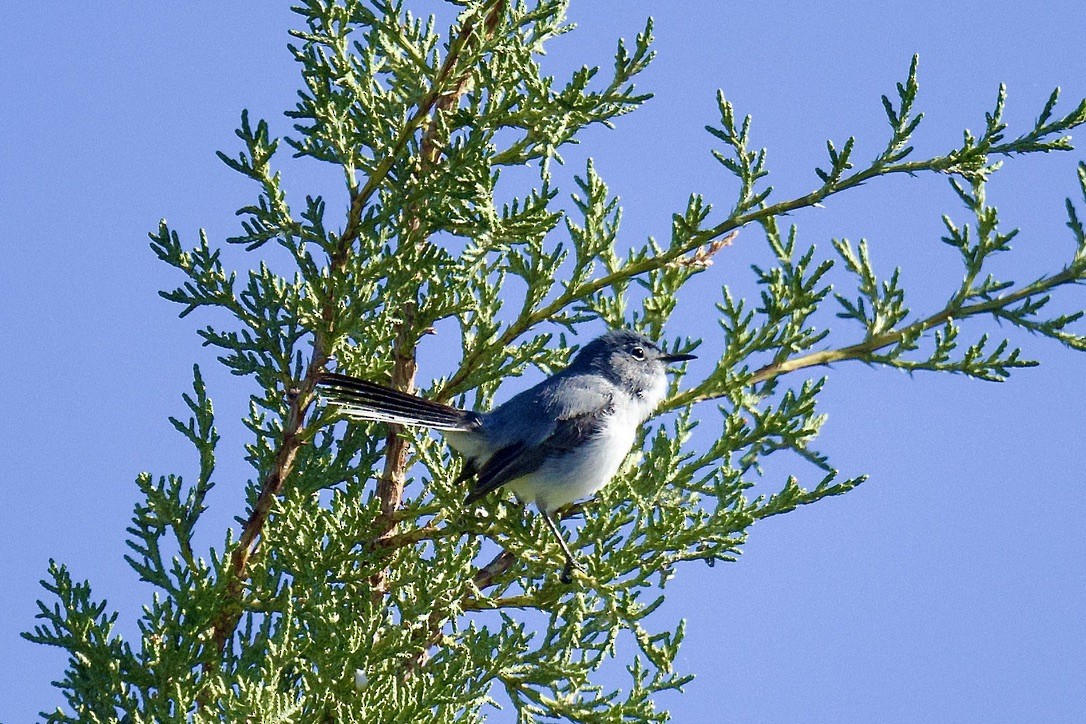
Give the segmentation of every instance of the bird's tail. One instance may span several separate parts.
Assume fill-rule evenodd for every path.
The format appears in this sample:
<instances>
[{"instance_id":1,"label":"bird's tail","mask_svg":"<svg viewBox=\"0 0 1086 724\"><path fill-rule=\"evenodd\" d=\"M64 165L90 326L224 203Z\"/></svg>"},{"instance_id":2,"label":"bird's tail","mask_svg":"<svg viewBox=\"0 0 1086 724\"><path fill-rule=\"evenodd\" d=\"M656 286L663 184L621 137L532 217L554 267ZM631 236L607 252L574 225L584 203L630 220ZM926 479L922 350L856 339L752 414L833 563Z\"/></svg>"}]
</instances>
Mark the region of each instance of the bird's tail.
<instances>
[{"instance_id":1,"label":"bird's tail","mask_svg":"<svg viewBox=\"0 0 1086 724\"><path fill-rule=\"evenodd\" d=\"M334 373L323 373L317 384L318 392L328 403L337 407L341 413L350 418L425 427L440 430L468 430L478 427L480 423L478 414L428 400L400 391L357 378Z\"/></svg>"}]
</instances>

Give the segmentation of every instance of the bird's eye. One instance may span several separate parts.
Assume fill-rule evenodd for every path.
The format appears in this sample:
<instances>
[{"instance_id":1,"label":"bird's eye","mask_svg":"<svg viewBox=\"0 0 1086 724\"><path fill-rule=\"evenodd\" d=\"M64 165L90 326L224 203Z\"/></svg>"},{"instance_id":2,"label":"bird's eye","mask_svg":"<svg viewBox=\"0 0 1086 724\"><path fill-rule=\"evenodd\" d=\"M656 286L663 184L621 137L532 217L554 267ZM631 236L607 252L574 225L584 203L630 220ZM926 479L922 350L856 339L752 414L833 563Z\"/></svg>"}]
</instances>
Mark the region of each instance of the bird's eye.
<instances>
[{"instance_id":1,"label":"bird's eye","mask_svg":"<svg viewBox=\"0 0 1086 724\"><path fill-rule=\"evenodd\" d=\"M631 353L636 359L641 360L645 359L645 350L640 346L636 346L632 348Z\"/></svg>"}]
</instances>

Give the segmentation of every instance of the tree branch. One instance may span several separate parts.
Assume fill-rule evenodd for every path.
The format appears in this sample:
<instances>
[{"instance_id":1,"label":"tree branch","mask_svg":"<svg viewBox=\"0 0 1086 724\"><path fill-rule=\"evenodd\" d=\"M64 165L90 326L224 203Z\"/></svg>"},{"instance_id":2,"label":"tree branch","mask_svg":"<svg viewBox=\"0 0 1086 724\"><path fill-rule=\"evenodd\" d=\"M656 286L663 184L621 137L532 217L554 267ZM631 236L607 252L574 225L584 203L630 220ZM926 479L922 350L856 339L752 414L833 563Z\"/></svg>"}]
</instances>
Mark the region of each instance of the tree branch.
<instances>
[{"instance_id":1,"label":"tree branch","mask_svg":"<svg viewBox=\"0 0 1086 724\"><path fill-rule=\"evenodd\" d=\"M402 426L391 423L387 437L384 468L377 485L380 504L380 515L377 522L377 543L394 534L397 524L397 512L401 504L409 460L409 445ZM418 336L416 325L418 287L413 292L416 299L404 303L394 342L391 387L409 393L413 390L417 370L416 351ZM419 177L423 179L440 162L441 150L438 116L456 108L462 96L470 86L473 68L467 68L460 75L451 89L432 99L434 117L429 120L420 145ZM439 78L447 79L474 31L473 23L466 22L442 67ZM407 221L406 243L423 245L428 243L419 209L406 208L405 213ZM504 9L505 0L495 0L484 21L484 33L492 35ZM382 569L373 576L371 595L376 602L387 592L387 569Z\"/></svg>"},{"instance_id":2,"label":"tree branch","mask_svg":"<svg viewBox=\"0 0 1086 724\"><path fill-rule=\"evenodd\" d=\"M307 438L304 419L314 397L314 388L329 359L333 342L330 335L336 311L335 279L341 276L349 260L353 242L359 237L364 207L381 186L411 138L436 106L453 107L465 89L467 72L457 81L454 92L450 94L447 83L473 30L471 23L466 23L450 50L428 94L421 100L414 113L398 134L390 152L380 162L361 189L352 190L345 229L331 253L327 292L322 302L322 327L314 331L313 354L304 376L295 389L288 392L290 400L281 442L271 469L265 476L257 499L244 526L237 546L231 554L229 572L219 613L213 618L211 636L220 655L224 652L243 613L242 599L252 557L257 552L262 532L285 482L292 471L298 450ZM414 376L414 352L401 339L409 325L403 325L397 338L396 357L402 389L408 389ZM397 490L394 482L382 497L382 514L398 506L398 493L402 495L402 480ZM436 153L432 124L423 140L424 155ZM487 19L486 28L492 31L505 0L498 0ZM387 460L405 461L406 452L399 452L399 442L390 450ZM204 670L217 668L220 660L216 657L205 660ZM395 526L395 516L388 518L389 531Z\"/></svg>"},{"instance_id":3,"label":"tree branch","mask_svg":"<svg viewBox=\"0 0 1086 724\"><path fill-rule=\"evenodd\" d=\"M866 168L828 183L806 195L753 209L743 213L734 213L718 225L692 234L686 242L669 248L663 253L635 262L576 287L567 287L550 304L522 315L508 326L493 344L478 347L466 355L459 369L437 393L435 398L444 401L464 391L460 388L475 365L490 349L508 346L534 326L552 317L576 300L585 298L599 291L674 263L685 255L703 246L729 240L733 234L744 226L787 214L800 209L815 206L831 196L858 186L877 177L896 174L914 175L921 172L952 172L964 162L960 154L950 153L946 155L918 161L887 163L878 159ZM1037 136L1036 131L1014 141L973 151L985 156L998 155L1009 156L1016 152L1018 142Z\"/></svg>"},{"instance_id":4,"label":"tree branch","mask_svg":"<svg viewBox=\"0 0 1086 724\"><path fill-rule=\"evenodd\" d=\"M938 312L898 330L889 330L884 333L842 348L821 351L794 358L771 363L760 368L744 381L747 386L771 380L788 373L812 367L829 365L841 361L861 359L877 351L901 342L905 339L926 331L955 319L961 319L989 313L994 313L1015 303L1047 292L1059 286L1078 282L1083 271L1070 265L1057 274L1043 278L1012 293L989 300L968 305L951 304ZM695 388L685 393L678 394L661 406L660 412L726 396L728 392L716 391L699 393Z\"/></svg>"}]
</instances>

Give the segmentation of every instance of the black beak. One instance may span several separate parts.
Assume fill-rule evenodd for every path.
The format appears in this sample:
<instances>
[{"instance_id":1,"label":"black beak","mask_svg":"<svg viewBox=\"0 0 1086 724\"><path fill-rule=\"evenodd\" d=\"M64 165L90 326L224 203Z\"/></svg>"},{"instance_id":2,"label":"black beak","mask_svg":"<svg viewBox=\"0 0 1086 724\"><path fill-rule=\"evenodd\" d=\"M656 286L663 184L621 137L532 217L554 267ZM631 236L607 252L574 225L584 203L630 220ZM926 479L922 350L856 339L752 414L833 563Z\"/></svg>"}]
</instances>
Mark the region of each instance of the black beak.
<instances>
[{"instance_id":1,"label":"black beak","mask_svg":"<svg viewBox=\"0 0 1086 724\"><path fill-rule=\"evenodd\" d=\"M670 355L662 355L659 359L665 363L680 362L696 359L696 355L688 354L674 354Z\"/></svg>"}]
</instances>

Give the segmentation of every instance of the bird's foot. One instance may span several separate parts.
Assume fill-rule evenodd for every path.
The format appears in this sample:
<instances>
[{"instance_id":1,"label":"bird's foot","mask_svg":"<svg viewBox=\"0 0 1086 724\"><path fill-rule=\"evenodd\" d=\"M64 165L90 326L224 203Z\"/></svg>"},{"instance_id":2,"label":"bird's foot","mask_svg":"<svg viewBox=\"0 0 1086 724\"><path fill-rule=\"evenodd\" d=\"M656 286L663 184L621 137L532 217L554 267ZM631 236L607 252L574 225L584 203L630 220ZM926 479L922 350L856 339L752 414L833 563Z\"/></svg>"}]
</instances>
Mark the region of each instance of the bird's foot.
<instances>
[{"instance_id":1,"label":"bird's foot","mask_svg":"<svg viewBox=\"0 0 1086 724\"><path fill-rule=\"evenodd\" d=\"M587 573L586 569L571 557L566 559L560 578L560 581L564 584L568 585L573 582L573 578L572 574L574 569L575 569L583 574Z\"/></svg>"}]
</instances>

